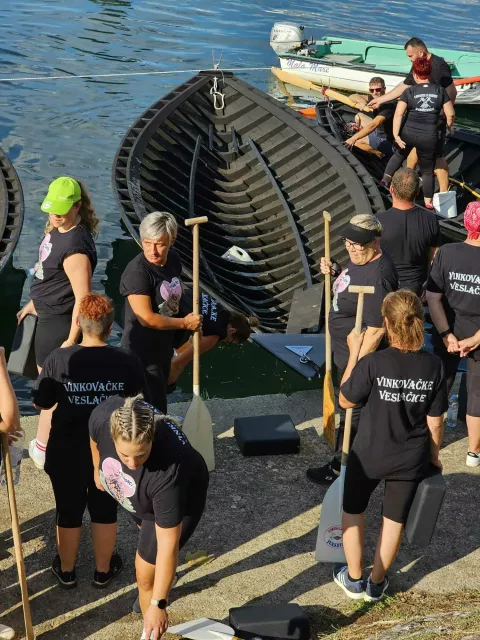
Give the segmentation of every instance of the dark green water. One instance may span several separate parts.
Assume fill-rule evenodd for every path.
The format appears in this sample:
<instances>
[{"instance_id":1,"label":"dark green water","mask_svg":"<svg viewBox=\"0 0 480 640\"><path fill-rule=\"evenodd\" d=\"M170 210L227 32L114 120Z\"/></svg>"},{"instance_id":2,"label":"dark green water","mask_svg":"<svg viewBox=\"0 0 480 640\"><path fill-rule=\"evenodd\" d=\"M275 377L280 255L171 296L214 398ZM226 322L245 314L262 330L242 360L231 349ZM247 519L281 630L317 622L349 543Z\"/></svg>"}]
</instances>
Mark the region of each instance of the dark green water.
<instances>
[{"instance_id":1,"label":"dark green water","mask_svg":"<svg viewBox=\"0 0 480 640\"><path fill-rule=\"evenodd\" d=\"M10 346L25 272L34 264L45 220L39 208L49 182L59 175L72 175L86 181L102 224L98 245L99 262L94 278L94 289L108 292L120 307L117 290L120 273L136 249L122 229L109 181L113 158L123 135L142 110L194 73L88 79L38 80L42 77L202 69L212 67L212 48L217 61L223 51L222 68L274 66L276 58L268 43L273 22L283 20L306 24L308 34L317 37L325 34L401 43L414 34L424 38L429 44L468 50L479 49L478 4L469 0L416 1L396 0L381 4L374 0L330 0L326 6L314 0L216 0L178 0L174 3L161 3L155 0L5 0L0 3L1 44L0 67L0 82L0 144L15 164L26 195L26 221L13 263L16 270L5 271L0 282L0 344ZM255 345L236 348L219 347L202 358L202 379L208 395L227 397L291 391L318 386L318 381L308 382ZM270 71L241 71L237 75L263 90L279 96L278 87ZM18 379L15 384L21 400L28 398L28 388ZM476 125L475 112L461 113L469 125ZM187 375L180 383L188 391L191 382ZM16 77L37 79L12 81Z\"/></svg>"}]
</instances>

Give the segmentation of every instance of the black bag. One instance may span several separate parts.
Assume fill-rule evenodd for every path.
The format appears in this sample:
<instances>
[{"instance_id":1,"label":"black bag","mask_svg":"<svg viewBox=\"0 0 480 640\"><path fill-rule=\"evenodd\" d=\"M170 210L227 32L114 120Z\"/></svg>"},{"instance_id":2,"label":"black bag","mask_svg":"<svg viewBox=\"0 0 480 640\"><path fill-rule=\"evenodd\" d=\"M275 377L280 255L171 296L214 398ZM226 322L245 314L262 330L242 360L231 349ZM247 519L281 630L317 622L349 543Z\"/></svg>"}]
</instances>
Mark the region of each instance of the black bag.
<instances>
[{"instance_id":1,"label":"black bag","mask_svg":"<svg viewBox=\"0 0 480 640\"><path fill-rule=\"evenodd\" d=\"M421 547L429 545L432 539L436 524L443 501L446 490L446 484L440 469L432 465L428 476L419 483L407 520L405 527L405 537L410 544Z\"/></svg>"}]
</instances>

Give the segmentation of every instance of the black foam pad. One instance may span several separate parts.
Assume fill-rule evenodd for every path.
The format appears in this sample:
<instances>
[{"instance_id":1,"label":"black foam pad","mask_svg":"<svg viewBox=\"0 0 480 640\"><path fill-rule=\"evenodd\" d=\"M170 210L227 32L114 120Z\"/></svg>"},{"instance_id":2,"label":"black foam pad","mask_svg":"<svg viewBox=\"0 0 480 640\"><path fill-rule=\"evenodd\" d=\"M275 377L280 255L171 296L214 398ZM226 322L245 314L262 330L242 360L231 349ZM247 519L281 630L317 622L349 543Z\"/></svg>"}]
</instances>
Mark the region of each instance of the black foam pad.
<instances>
[{"instance_id":1,"label":"black foam pad","mask_svg":"<svg viewBox=\"0 0 480 640\"><path fill-rule=\"evenodd\" d=\"M310 630L309 621L306 615L298 604L277 604L279 605L248 606L232 608L229 613L229 624L235 631L237 637L248 639L258 635L264 638L279 638L287 640L308 640L310 636Z\"/></svg>"},{"instance_id":2,"label":"black foam pad","mask_svg":"<svg viewBox=\"0 0 480 640\"><path fill-rule=\"evenodd\" d=\"M422 547L430 544L444 497L446 490L446 485L442 474L439 468L432 465L429 476L422 480L418 486L407 520L405 527L405 537L410 544Z\"/></svg>"},{"instance_id":3,"label":"black foam pad","mask_svg":"<svg viewBox=\"0 0 480 640\"><path fill-rule=\"evenodd\" d=\"M35 380L38 376L38 372L35 359L34 343L37 320L37 316L28 313L22 321L16 330L7 366L8 372L23 376Z\"/></svg>"},{"instance_id":4,"label":"black foam pad","mask_svg":"<svg viewBox=\"0 0 480 640\"><path fill-rule=\"evenodd\" d=\"M300 449L300 437L289 415L268 415L264 416L244 417L234 419L234 434L241 452L244 456L298 453Z\"/></svg>"}]
</instances>

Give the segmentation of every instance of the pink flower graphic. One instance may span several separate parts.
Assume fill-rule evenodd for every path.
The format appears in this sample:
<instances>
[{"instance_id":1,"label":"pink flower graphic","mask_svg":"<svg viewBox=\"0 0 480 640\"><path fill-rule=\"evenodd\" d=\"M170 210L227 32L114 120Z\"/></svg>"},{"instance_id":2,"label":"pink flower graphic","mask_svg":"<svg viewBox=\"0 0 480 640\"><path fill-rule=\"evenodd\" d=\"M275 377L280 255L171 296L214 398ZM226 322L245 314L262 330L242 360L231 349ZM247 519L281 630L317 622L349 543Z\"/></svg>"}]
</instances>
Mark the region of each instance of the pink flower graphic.
<instances>
[{"instance_id":1,"label":"pink flower graphic","mask_svg":"<svg viewBox=\"0 0 480 640\"><path fill-rule=\"evenodd\" d=\"M164 280L161 285L160 289L160 293L165 302L159 305L159 312L163 315L169 316L176 315L179 310L179 305L182 294L182 284L178 278L173 278L171 282Z\"/></svg>"}]
</instances>

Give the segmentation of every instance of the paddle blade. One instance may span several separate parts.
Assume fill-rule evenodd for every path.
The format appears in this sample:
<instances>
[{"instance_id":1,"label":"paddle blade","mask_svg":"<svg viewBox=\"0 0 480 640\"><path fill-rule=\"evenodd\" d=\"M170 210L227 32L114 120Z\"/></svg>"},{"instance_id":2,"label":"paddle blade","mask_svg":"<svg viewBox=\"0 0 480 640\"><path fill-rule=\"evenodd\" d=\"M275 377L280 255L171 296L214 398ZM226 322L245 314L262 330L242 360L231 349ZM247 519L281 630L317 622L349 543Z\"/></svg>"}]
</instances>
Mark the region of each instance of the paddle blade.
<instances>
[{"instance_id":1,"label":"paddle blade","mask_svg":"<svg viewBox=\"0 0 480 640\"><path fill-rule=\"evenodd\" d=\"M333 451L335 448L335 409L334 390L331 372L327 370L324 377L323 400L323 437Z\"/></svg>"},{"instance_id":2,"label":"paddle blade","mask_svg":"<svg viewBox=\"0 0 480 640\"><path fill-rule=\"evenodd\" d=\"M234 630L230 627L222 623L209 619L199 619L174 626L169 628L169 633L179 635L194 640L230 640L234 635Z\"/></svg>"},{"instance_id":3,"label":"paddle blade","mask_svg":"<svg viewBox=\"0 0 480 640\"><path fill-rule=\"evenodd\" d=\"M342 465L341 475L330 487L325 496L322 504L320 522L318 530L316 547L315 552L315 558L317 562L339 563L346 562L343 546L341 522L342 518L342 506L345 472L345 467Z\"/></svg>"},{"instance_id":4,"label":"paddle blade","mask_svg":"<svg viewBox=\"0 0 480 640\"><path fill-rule=\"evenodd\" d=\"M208 409L200 396L195 395L185 417L183 425L183 431L191 444L203 457L207 465L209 471L213 471L215 467L213 435L212 420Z\"/></svg>"}]
</instances>

